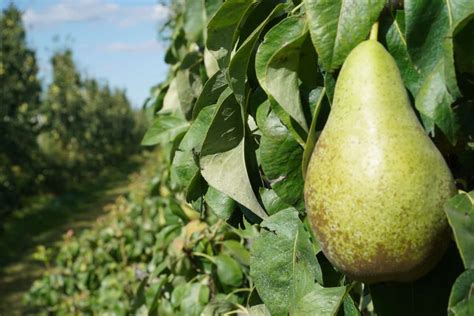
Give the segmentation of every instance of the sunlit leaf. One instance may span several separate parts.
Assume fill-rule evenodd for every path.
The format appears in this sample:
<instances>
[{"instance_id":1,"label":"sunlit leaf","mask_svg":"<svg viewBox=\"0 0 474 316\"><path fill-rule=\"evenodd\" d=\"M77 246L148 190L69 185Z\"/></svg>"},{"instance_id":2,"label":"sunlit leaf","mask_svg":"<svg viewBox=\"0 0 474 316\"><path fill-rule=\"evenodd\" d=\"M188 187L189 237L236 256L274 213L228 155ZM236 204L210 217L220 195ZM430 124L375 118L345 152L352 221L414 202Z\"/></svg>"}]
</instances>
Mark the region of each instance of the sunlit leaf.
<instances>
[{"instance_id":1,"label":"sunlit leaf","mask_svg":"<svg viewBox=\"0 0 474 316\"><path fill-rule=\"evenodd\" d=\"M277 15L282 13L285 6L284 4L278 4L270 14L266 18L250 35L231 58L228 74L229 78L229 83L235 94L238 102L243 105L245 94L245 87L247 70L251 56L255 47L260 34L269 21Z\"/></svg>"},{"instance_id":2,"label":"sunlit leaf","mask_svg":"<svg viewBox=\"0 0 474 316\"><path fill-rule=\"evenodd\" d=\"M224 91L217 110L205 139L200 156L200 160L201 172L206 181L212 186L246 207L262 219L267 216L260 204L253 190L247 171L247 166L245 154L244 125L242 114L242 109L230 91Z\"/></svg>"},{"instance_id":3,"label":"sunlit leaf","mask_svg":"<svg viewBox=\"0 0 474 316\"><path fill-rule=\"evenodd\" d=\"M199 189L199 179L201 176L197 160L204 140L202 136L206 134L216 110L216 105L212 106L208 106L201 111L195 121L191 125L181 141L178 148L175 153L173 163L173 167L182 185L186 188L188 200L193 200L201 194L193 193L196 191L199 193L204 191Z\"/></svg>"},{"instance_id":4,"label":"sunlit leaf","mask_svg":"<svg viewBox=\"0 0 474 316\"><path fill-rule=\"evenodd\" d=\"M214 257L217 268L217 274L221 283L225 285L230 286L237 286L241 284L243 278L243 274L240 265L231 257L225 254L221 254L215 257Z\"/></svg>"},{"instance_id":5,"label":"sunlit leaf","mask_svg":"<svg viewBox=\"0 0 474 316\"><path fill-rule=\"evenodd\" d=\"M336 314L343 300L346 290L345 286L330 288L322 288L319 284L315 284L313 290L300 299L291 311L291 315L299 316L312 315L331 316Z\"/></svg>"},{"instance_id":6,"label":"sunlit leaf","mask_svg":"<svg viewBox=\"0 0 474 316\"><path fill-rule=\"evenodd\" d=\"M450 316L468 316L474 314L474 270L467 270L462 274L458 277L452 288L451 293L449 299L449 308L448 312Z\"/></svg>"},{"instance_id":7,"label":"sunlit leaf","mask_svg":"<svg viewBox=\"0 0 474 316\"><path fill-rule=\"evenodd\" d=\"M278 212L262 222L260 236L254 240L251 250L251 274L260 296L272 315L287 315L291 308L295 306L300 298L314 290L316 280L321 281L321 273L307 232L298 217L298 212L294 209L291 208Z\"/></svg>"},{"instance_id":8,"label":"sunlit leaf","mask_svg":"<svg viewBox=\"0 0 474 316\"><path fill-rule=\"evenodd\" d=\"M214 55L221 69L228 67L231 53L238 36L239 27L250 10L253 9L258 2L257 0L228 0L222 5L214 15L208 25L207 32L208 36L206 46L209 51Z\"/></svg>"},{"instance_id":9,"label":"sunlit leaf","mask_svg":"<svg viewBox=\"0 0 474 316\"><path fill-rule=\"evenodd\" d=\"M260 162L267 178L272 188L284 202L300 210L304 210L303 189L304 183L301 168L301 163L303 155L303 149L294 139L287 128L282 123L275 113L269 109L269 102L267 101L259 107L257 114L257 121L262 133L260 148Z\"/></svg>"},{"instance_id":10,"label":"sunlit leaf","mask_svg":"<svg viewBox=\"0 0 474 316\"><path fill-rule=\"evenodd\" d=\"M285 19L270 30L266 35L264 41L259 47L257 52L255 64L257 77L264 91L273 98L304 130L308 129L300 98L298 73L299 65L300 49L304 42L307 35L307 31L305 27L305 20L301 17L292 16Z\"/></svg>"},{"instance_id":11,"label":"sunlit leaf","mask_svg":"<svg viewBox=\"0 0 474 316\"><path fill-rule=\"evenodd\" d=\"M154 119L150 127L144 137L143 136L142 145L154 145L159 143L163 143L170 142L179 134L187 130L189 123L183 119L179 117L172 115L160 115Z\"/></svg>"},{"instance_id":12,"label":"sunlit leaf","mask_svg":"<svg viewBox=\"0 0 474 316\"><path fill-rule=\"evenodd\" d=\"M452 143L456 142L459 125L450 105L460 96L455 73L453 51L453 33L457 26L474 13L474 3L468 0L456 1L446 1L438 0L434 1L424 0L420 1L408 0L405 4L405 29L408 52L419 75L421 84L415 95L415 106L421 112L426 130L433 133L435 123Z\"/></svg>"},{"instance_id":13,"label":"sunlit leaf","mask_svg":"<svg viewBox=\"0 0 474 316\"><path fill-rule=\"evenodd\" d=\"M212 77L208 79L203 88L201 93L197 99L193 109L193 119L196 119L200 111L207 106L212 105L216 103L220 96L227 86L227 81L225 77L225 73L219 71L215 73Z\"/></svg>"},{"instance_id":14,"label":"sunlit leaf","mask_svg":"<svg viewBox=\"0 0 474 316\"><path fill-rule=\"evenodd\" d=\"M455 196L446 204L445 209L449 222L454 233L454 236L466 269L474 269L474 190L469 193L462 193Z\"/></svg>"},{"instance_id":15,"label":"sunlit leaf","mask_svg":"<svg viewBox=\"0 0 474 316\"><path fill-rule=\"evenodd\" d=\"M325 70L331 72L340 67L351 50L361 42L366 39L373 24L378 18L381 11L385 4L384 0L365 1L349 0L304 0L309 26L311 37L319 57Z\"/></svg>"}]
</instances>

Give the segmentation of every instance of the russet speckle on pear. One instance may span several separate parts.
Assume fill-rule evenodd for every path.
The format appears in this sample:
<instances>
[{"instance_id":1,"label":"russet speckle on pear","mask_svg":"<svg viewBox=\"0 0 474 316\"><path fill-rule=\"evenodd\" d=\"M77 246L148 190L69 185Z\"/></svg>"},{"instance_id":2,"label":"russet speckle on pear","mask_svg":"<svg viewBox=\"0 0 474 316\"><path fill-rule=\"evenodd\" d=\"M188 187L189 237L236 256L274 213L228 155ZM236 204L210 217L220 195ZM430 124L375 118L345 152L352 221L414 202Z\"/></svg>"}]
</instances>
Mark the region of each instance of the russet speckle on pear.
<instances>
[{"instance_id":1,"label":"russet speckle on pear","mask_svg":"<svg viewBox=\"0 0 474 316\"><path fill-rule=\"evenodd\" d=\"M337 80L332 108L326 124L316 145L309 164L305 182L305 199L306 207L313 229L325 255L334 266L353 279L370 283L385 281L409 281L419 278L433 268L442 256L450 240L450 230L442 206L456 191L451 173L441 154L426 134L413 111L396 63L382 45L375 40L368 40L358 45L347 57Z\"/></svg>"}]
</instances>

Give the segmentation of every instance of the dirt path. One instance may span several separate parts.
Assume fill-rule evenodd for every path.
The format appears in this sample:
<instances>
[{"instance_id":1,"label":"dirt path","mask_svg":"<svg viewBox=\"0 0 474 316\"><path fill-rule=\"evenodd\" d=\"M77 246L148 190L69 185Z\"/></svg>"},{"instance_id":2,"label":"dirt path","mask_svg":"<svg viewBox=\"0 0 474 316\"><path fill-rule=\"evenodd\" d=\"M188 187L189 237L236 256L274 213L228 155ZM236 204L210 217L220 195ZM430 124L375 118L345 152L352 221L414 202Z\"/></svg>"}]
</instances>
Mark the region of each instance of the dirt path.
<instances>
[{"instance_id":1,"label":"dirt path","mask_svg":"<svg viewBox=\"0 0 474 316\"><path fill-rule=\"evenodd\" d=\"M92 183L85 184L81 190L65 193L58 196L41 196L34 199L29 206L14 213L14 217L9 219L5 225L5 229L0 235L0 316L21 315L22 305L22 298L35 280L41 276L45 268L40 262L33 260L32 256L37 246L42 245L50 247L61 241L64 234L70 230L77 234L82 230L91 227L98 218L104 214L104 206L112 202L119 196L128 193L129 176L141 163L140 158L114 174L105 176Z\"/></svg>"}]
</instances>

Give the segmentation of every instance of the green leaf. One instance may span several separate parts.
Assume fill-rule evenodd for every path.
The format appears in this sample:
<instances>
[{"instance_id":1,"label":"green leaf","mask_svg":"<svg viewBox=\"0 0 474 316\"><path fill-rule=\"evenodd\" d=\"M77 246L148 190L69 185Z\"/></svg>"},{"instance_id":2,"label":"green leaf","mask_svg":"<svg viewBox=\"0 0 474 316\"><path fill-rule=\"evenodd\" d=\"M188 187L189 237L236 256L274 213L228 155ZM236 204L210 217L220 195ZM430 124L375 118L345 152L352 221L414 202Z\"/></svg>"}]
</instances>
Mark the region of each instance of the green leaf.
<instances>
[{"instance_id":1,"label":"green leaf","mask_svg":"<svg viewBox=\"0 0 474 316\"><path fill-rule=\"evenodd\" d=\"M467 269L474 269L474 190L469 193L461 193L449 200L445 207L445 211L447 215L449 223L454 233L455 240L465 267Z\"/></svg>"},{"instance_id":2,"label":"green leaf","mask_svg":"<svg viewBox=\"0 0 474 316\"><path fill-rule=\"evenodd\" d=\"M319 254L322 250L320 245L316 237L313 229L309 220L309 218L310 217L306 216L303 221L304 224L311 237L312 244L314 253L317 254ZM327 285L324 283L325 279L325 278L329 276L327 273L323 273L322 271L323 275L323 282L320 283L323 285ZM321 267L321 263L319 261L319 263Z\"/></svg>"},{"instance_id":3,"label":"green leaf","mask_svg":"<svg viewBox=\"0 0 474 316\"><path fill-rule=\"evenodd\" d=\"M301 19L296 17L291 17L283 20L273 27L266 33L263 41L258 48L255 59L255 69L257 78L263 90L267 92L268 90L266 79L266 72L267 64L275 53L276 52L284 47L286 43L291 41L301 35L302 31Z\"/></svg>"},{"instance_id":4,"label":"green leaf","mask_svg":"<svg viewBox=\"0 0 474 316\"><path fill-rule=\"evenodd\" d=\"M256 305L249 308L248 311L249 316L271 316L270 312L267 307L263 304L258 304L260 305Z\"/></svg>"},{"instance_id":5,"label":"green leaf","mask_svg":"<svg viewBox=\"0 0 474 316\"><path fill-rule=\"evenodd\" d=\"M184 9L184 23L183 27L188 41L193 42L197 42L201 40L203 35L203 30L205 23L205 14L204 1L198 0L185 0Z\"/></svg>"},{"instance_id":6,"label":"green leaf","mask_svg":"<svg viewBox=\"0 0 474 316\"><path fill-rule=\"evenodd\" d=\"M210 21L213 16L218 10L219 9L223 2L223 0L204 0L205 2L205 6L207 22L211 22Z\"/></svg>"},{"instance_id":7,"label":"green leaf","mask_svg":"<svg viewBox=\"0 0 474 316\"><path fill-rule=\"evenodd\" d=\"M193 49L186 54L183 59L179 65L179 69L182 70L192 69L202 62L203 58L202 54L197 50Z\"/></svg>"},{"instance_id":8,"label":"green leaf","mask_svg":"<svg viewBox=\"0 0 474 316\"><path fill-rule=\"evenodd\" d=\"M260 25L271 13L275 7L281 3L286 2L283 0L258 0L257 4L248 14L243 22L240 26L238 37L239 37L235 47L234 51L238 50L243 44ZM282 16L286 14L288 12L282 12Z\"/></svg>"},{"instance_id":9,"label":"green leaf","mask_svg":"<svg viewBox=\"0 0 474 316\"><path fill-rule=\"evenodd\" d=\"M219 71L219 67L217 63L217 61L207 48L205 48L204 51L203 56L206 73L208 77L209 78L213 76Z\"/></svg>"},{"instance_id":10,"label":"green leaf","mask_svg":"<svg viewBox=\"0 0 474 316\"><path fill-rule=\"evenodd\" d=\"M407 46L414 65L420 75L421 85L415 96L415 106L423 115L425 127L429 132L434 133L433 122L442 130L451 143L455 143L457 139L458 125L451 105L460 95L456 80L453 53L453 33L457 26L474 13L474 4L471 0L449 1L438 0L434 1L428 0L407 0L405 4L405 14Z\"/></svg>"},{"instance_id":11,"label":"green leaf","mask_svg":"<svg viewBox=\"0 0 474 316\"><path fill-rule=\"evenodd\" d=\"M235 240L226 240L222 242L223 249L223 253L225 253L229 255L235 259L241 264L244 265L249 266L250 262L250 254L246 247L239 242Z\"/></svg>"},{"instance_id":12,"label":"green leaf","mask_svg":"<svg viewBox=\"0 0 474 316\"><path fill-rule=\"evenodd\" d=\"M219 100L218 108L214 117L210 128L205 138L200 158L201 172L206 181L212 186L227 195L247 208L261 218L267 217L254 192L248 175L245 155L244 124L242 110L235 98L227 88Z\"/></svg>"},{"instance_id":13,"label":"green leaf","mask_svg":"<svg viewBox=\"0 0 474 316\"><path fill-rule=\"evenodd\" d=\"M150 96L146 99L143 105L143 108L150 112L151 116L152 117L161 110L163 106L164 98L169 87L169 80L163 82L158 85L151 88Z\"/></svg>"},{"instance_id":14,"label":"green leaf","mask_svg":"<svg viewBox=\"0 0 474 316\"><path fill-rule=\"evenodd\" d=\"M423 122L427 131L434 134L433 122L442 130L451 143L456 143L458 128L458 124L451 105L460 94L457 90L452 92L449 91L444 73L446 68L452 68L454 72L454 68L451 60L446 64L445 59L440 59L438 63L433 67L430 75L426 77L419 91L415 98L415 104L417 108L423 116Z\"/></svg>"},{"instance_id":15,"label":"green leaf","mask_svg":"<svg viewBox=\"0 0 474 316\"><path fill-rule=\"evenodd\" d=\"M396 61L400 71L403 81L413 95L419 90L421 82L419 73L416 70L411 59L411 57L408 53L408 49L405 34L405 16L404 11L397 11L391 22L390 26L387 31L385 40L386 40L387 49Z\"/></svg>"},{"instance_id":16,"label":"green leaf","mask_svg":"<svg viewBox=\"0 0 474 316\"><path fill-rule=\"evenodd\" d=\"M179 70L178 71L175 78L179 101L180 106L183 113L187 119L191 119L192 115L193 108L196 99L199 95L202 89L201 79L200 81L199 67L195 66L189 69Z\"/></svg>"},{"instance_id":17,"label":"green leaf","mask_svg":"<svg viewBox=\"0 0 474 316\"><path fill-rule=\"evenodd\" d=\"M359 310L351 296L348 294L344 297L342 309L340 312L340 315L349 316L360 316L361 314L359 311Z\"/></svg>"},{"instance_id":18,"label":"green leaf","mask_svg":"<svg viewBox=\"0 0 474 316\"><path fill-rule=\"evenodd\" d=\"M470 298L461 302L449 310L456 316L470 316L474 315L474 299Z\"/></svg>"},{"instance_id":19,"label":"green leaf","mask_svg":"<svg viewBox=\"0 0 474 316\"><path fill-rule=\"evenodd\" d=\"M228 286L237 287L242 283L243 275L240 265L231 257L225 254L219 254L218 256L214 257L217 268L217 274L221 283Z\"/></svg>"},{"instance_id":20,"label":"green leaf","mask_svg":"<svg viewBox=\"0 0 474 316\"><path fill-rule=\"evenodd\" d=\"M324 85L326 89L326 94L328 98L328 100L332 105L335 89L335 87L336 81L332 73L330 73L326 72L324 76Z\"/></svg>"},{"instance_id":21,"label":"green leaf","mask_svg":"<svg viewBox=\"0 0 474 316\"><path fill-rule=\"evenodd\" d=\"M235 209L236 205L235 201L225 194L210 186L205 196L205 200L215 215L219 218L224 220L228 220L232 214Z\"/></svg>"},{"instance_id":22,"label":"green leaf","mask_svg":"<svg viewBox=\"0 0 474 316\"><path fill-rule=\"evenodd\" d=\"M170 198L168 204L169 202L169 208L172 213L173 214L180 218L184 224L188 223L190 219L188 217L182 208L177 200L173 198Z\"/></svg>"},{"instance_id":23,"label":"green leaf","mask_svg":"<svg viewBox=\"0 0 474 316\"><path fill-rule=\"evenodd\" d=\"M233 91L238 102L242 105L244 104L245 94L245 87L247 71L250 59L260 35L263 29L267 24L270 21L276 16L282 13L285 7L285 4L278 4L262 23L255 29L239 48L233 56L230 62L228 74L228 81Z\"/></svg>"},{"instance_id":24,"label":"green leaf","mask_svg":"<svg viewBox=\"0 0 474 316\"><path fill-rule=\"evenodd\" d=\"M244 216L242 219L242 223L238 229L233 229L233 232L237 234L239 236L244 239L252 239L256 238L259 234L258 230L256 225L251 224Z\"/></svg>"},{"instance_id":25,"label":"green leaf","mask_svg":"<svg viewBox=\"0 0 474 316\"><path fill-rule=\"evenodd\" d=\"M198 194L192 194L196 191L203 192L197 187L193 186L193 184L200 184L199 179L201 176L197 160L199 153L201 150L204 139L203 137L207 132L210 126L214 114L216 110L216 105L204 108L199 114L195 121L191 125L181 141L179 147L175 153L172 167L183 186L186 187L187 197L188 201L195 199Z\"/></svg>"},{"instance_id":26,"label":"green leaf","mask_svg":"<svg viewBox=\"0 0 474 316\"><path fill-rule=\"evenodd\" d=\"M315 284L313 290L301 298L293 308L291 312L291 316L304 316L309 315L328 316L332 316L336 314L342 302L346 292L346 288L345 286L329 288L322 288L319 284Z\"/></svg>"},{"instance_id":27,"label":"green leaf","mask_svg":"<svg viewBox=\"0 0 474 316\"><path fill-rule=\"evenodd\" d=\"M207 30L208 36L206 46L209 51L214 55L221 69L227 68L229 63L231 53L237 40L239 31L239 27L246 17L250 10L252 10L258 2L257 0L228 0L222 5L214 15L208 25Z\"/></svg>"},{"instance_id":28,"label":"green leaf","mask_svg":"<svg viewBox=\"0 0 474 316\"><path fill-rule=\"evenodd\" d=\"M204 284L200 283L186 283L181 297L175 301L179 302L180 311L181 310L181 315L199 316L207 303L209 299L209 293L210 291L208 286Z\"/></svg>"},{"instance_id":29,"label":"green leaf","mask_svg":"<svg viewBox=\"0 0 474 316\"><path fill-rule=\"evenodd\" d=\"M260 296L272 315L287 315L291 307L295 305L303 296L314 290L316 280L321 280L320 269L315 257L308 233L301 222L295 209L290 208L281 211L264 220L261 224L262 228L260 234L254 241L251 248L251 258L250 273Z\"/></svg>"},{"instance_id":30,"label":"green leaf","mask_svg":"<svg viewBox=\"0 0 474 316\"><path fill-rule=\"evenodd\" d=\"M155 118L143 138L141 144L146 146L153 145L160 143L165 143L170 142L178 135L183 132L187 130L189 123L185 120L181 118L171 114L172 115L160 115Z\"/></svg>"},{"instance_id":31,"label":"green leaf","mask_svg":"<svg viewBox=\"0 0 474 316\"><path fill-rule=\"evenodd\" d=\"M307 168L315 146L318 138L316 130L317 121L322 104L325 99L326 95L326 90L327 89L323 88L319 95L318 101L316 102L316 106L314 111L312 120L310 128L306 142L304 148L303 156L301 165L302 169L303 178L305 177Z\"/></svg>"},{"instance_id":32,"label":"green leaf","mask_svg":"<svg viewBox=\"0 0 474 316\"><path fill-rule=\"evenodd\" d=\"M175 64L182 60L188 51L187 42L185 34L182 26L183 20L178 17L172 36L172 42L165 55L165 62L169 64Z\"/></svg>"},{"instance_id":33,"label":"green leaf","mask_svg":"<svg viewBox=\"0 0 474 316\"><path fill-rule=\"evenodd\" d=\"M207 305L200 316L209 316L224 315L228 314L228 312L232 311L238 308L235 304L228 301L223 300L222 301L220 297L216 297L212 302Z\"/></svg>"},{"instance_id":34,"label":"green leaf","mask_svg":"<svg viewBox=\"0 0 474 316\"><path fill-rule=\"evenodd\" d=\"M171 81L168 88L163 100L163 105L161 111L162 112L175 112L179 109L181 108L178 93L176 76Z\"/></svg>"},{"instance_id":35,"label":"green leaf","mask_svg":"<svg viewBox=\"0 0 474 316\"><path fill-rule=\"evenodd\" d=\"M220 153L210 154L201 157L201 162L202 174L204 178L211 186L218 187L224 193L249 209L256 215L261 218L268 217L260 205L253 191L247 172L245 164L244 141L242 140L237 146L229 150Z\"/></svg>"},{"instance_id":36,"label":"green leaf","mask_svg":"<svg viewBox=\"0 0 474 316\"><path fill-rule=\"evenodd\" d=\"M290 205L286 203L277 195L275 191L271 189L261 188L260 190L260 194L261 198L266 210L269 215L272 215L282 210L290 207Z\"/></svg>"},{"instance_id":37,"label":"green leaf","mask_svg":"<svg viewBox=\"0 0 474 316\"><path fill-rule=\"evenodd\" d=\"M414 64L418 67L424 80L432 69L446 53L451 54L451 52L444 51L445 37L449 35L449 42L453 41L451 36L459 25L463 23L474 15L474 4L471 0L448 1L437 0L433 1L425 0L405 0L405 10L406 34L409 53L413 60Z\"/></svg>"},{"instance_id":38,"label":"green leaf","mask_svg":"<svg viewBox=\"0 0 474 316\"><path fill-rule=\"evenodd\" d=\"M377 20L381 11L384 6L386 1L382 0L366 1L348 0L304 0L309 27L312 40L322 64L325 70L331 72L340 67L349 53L354 48L361 42L366 39L372 26Z\"/></svg>"},{"instance_id":39,"label":"green leaf","mask_svg":"<svg viewBox=\"0 0 474 316\"><path fill-rule=\"evenodd\" d=\"M159 298L163 288L163 285L168 281L168 277L163 277L158 280L158 282L154 283L151 284L146 291L146 300L149 312L149 314L153 314L157 311L159 302Z\"/></svg>"},{"instance_id":40,"label":"green leaf","mask_svg":"<svg viewBox=\"0 0 474 316\"><path fill-rule=\"evenodd\" d=\"M168 153L167 154L166 156L169 157L168 162L171 165L171 163L174 159L175 154L177 150L179 147L179 145L184 136L186 132L187 131L184 131L176 136L172 142L172 143L167 146L164 146L164 152ZM174 177L173 166L171 166L171 171L172 175L171 177Z\"/></svg>"},{"instance_id":41,"label":"green leaf","mask_svg":"<svg viewBox=\"0 0 474 316\"><path fill-rule=\"evenodd\" d=\"M311 114L314 110L315 104L324 85L324 78L319 65L319 60L317 54L311 41L311 37L308 35L301 47L300 51L298 75L301 82L299 86L303 107L304 110L311 109ZM307 113L309 118L311 115Z\"/></svg>"},{"instance_id":42,"label":"green leaf","mask_svg":"<svg viewBox=\"0 0 474 316\"><path fill-rule=\"evenodd\" d=\"M136 291L135 291L133 303L131 309L132 312L136 312L140 307L146 303L145 290L146 284L147 286L148 279L146 276L139 284L139 285Z\"/></svg>"},{"instance_id":43,"label":"green leaf","mask_svg":"<svg viewBox=\"0 0 474 316\"><path fill-rule=\"evenodd\" d=\"M227 86L227 82L226 80L225 73L218 71L206 82L203 88L201 93L195 103L193 110L193 119L196 119L200 111L207 106L214 105L218 100L220 96Z\"/></svg>"},{"instance_id":44,"label":"green leaf","mask_svg":"<svg viewBox=\"0 0 474 316\"><path fill-rule=\"evenodd\" d=\"M282 123L275 113L269 109L269 102L265 101L257 110L257 123L262 133L260 144L260 160L262 168L272 188L284 202L300 210L304 209L303 189L304 185L301 168L301 163L303 155L303 149L294 139L287 128Z\"/></svg>"},{"instance_id":45,"label":"green leaf","mask_svg":"<svg viewBox=\"0 0 474 316\"><path fill-rule=\"evenodd\" d=\"M449 308L448 312L450 316L452 315L461 316L466 316L473 315L474 309L474 270L467 270L462 274L458 277L451 290L451 293L449 299Z\"/></svg>"},{"instance_id":46,"label":"green leaf","mask_svg":"<svg viewBox=\"0 0 474 316\"><path fill-rule=\"evenodd\" d=\"M256 74L260 84L267 94L273 98L306 132L308 128L300 97L298 72L300 59L300 49L304 42L307 35L307 30L305 27L305 21L303 17L292 16L285 19L271 29L265 36L264 40L257 50L255 65L256 69ZM266 79L271 77L271 81Z\"/></svg>"}]
</instances>

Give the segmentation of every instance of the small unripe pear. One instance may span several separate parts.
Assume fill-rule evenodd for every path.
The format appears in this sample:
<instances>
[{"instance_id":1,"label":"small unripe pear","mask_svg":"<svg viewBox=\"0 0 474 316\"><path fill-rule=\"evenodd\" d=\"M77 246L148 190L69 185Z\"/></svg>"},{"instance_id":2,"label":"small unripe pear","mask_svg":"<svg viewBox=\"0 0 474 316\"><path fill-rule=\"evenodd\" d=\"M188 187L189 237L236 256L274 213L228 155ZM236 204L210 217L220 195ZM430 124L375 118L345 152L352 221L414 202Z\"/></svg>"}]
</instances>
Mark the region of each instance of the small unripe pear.
<instances>
[{"instance_id":1,"label":"small unripe pear","mask_svg":"<svg viewBox=\"0 0 474 316\"><path fill-rule=\"evenodd\" d=\"M411 106L398 68L394 60L381 44L374 40L368 40L358 45L348 56L343 66L336 84L333 105L327 122L316 145L309 164L305 182L305 199L308 216L325 255L334 266L353 279L370 283L384 281L409 281L419 278L435 266L443 254L450 240L450 229L442 206L456 191L452 175L445 161L420 124Z\"/></svg>"}]
</instances>

